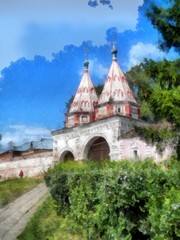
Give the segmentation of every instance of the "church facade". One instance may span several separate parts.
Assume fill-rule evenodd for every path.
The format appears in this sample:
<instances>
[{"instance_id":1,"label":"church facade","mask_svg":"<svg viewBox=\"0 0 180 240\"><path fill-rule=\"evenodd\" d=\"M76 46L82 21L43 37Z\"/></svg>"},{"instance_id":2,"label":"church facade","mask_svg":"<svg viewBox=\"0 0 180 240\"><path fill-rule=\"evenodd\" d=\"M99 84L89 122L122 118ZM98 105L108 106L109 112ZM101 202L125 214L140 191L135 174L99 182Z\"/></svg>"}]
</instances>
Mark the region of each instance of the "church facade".
<instances>
[{"instance_id":1,"label":"church facade","mask_svg":"<svg viewBox=\"0 0 180 240\"><path fill-rule=\"evenodd\" d=\"M123 159L144 159L148 157L152 157L157 161L167 158L170 154L170 149L166 148L161 155L157 153L155 146L148 145L137 136L135 135L133 130L135 125L140 126L147 124L140 120L140 106L139 106L117 61L117 51L115 47L112 48L112 61L101 95L98 97L92 81L88 71L89 62L85 58L84 67L84 72L74 98L71 104L69 111L66 115L65 124L65 128L58 130L52 131L53 141L53 155L54 161L64 161L69 159L80 160L100 160L108 159L117 161Z\"/></svg>"}]
</instances>

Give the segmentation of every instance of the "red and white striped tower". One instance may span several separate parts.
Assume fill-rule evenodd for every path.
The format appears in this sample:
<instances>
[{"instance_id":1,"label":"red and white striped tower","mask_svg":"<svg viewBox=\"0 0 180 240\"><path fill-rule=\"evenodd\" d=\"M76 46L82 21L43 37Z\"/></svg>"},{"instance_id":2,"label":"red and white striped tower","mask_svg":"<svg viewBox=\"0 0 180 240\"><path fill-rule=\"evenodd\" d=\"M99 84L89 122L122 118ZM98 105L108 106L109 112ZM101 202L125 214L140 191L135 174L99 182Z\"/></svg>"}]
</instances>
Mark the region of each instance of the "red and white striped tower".
<instances>
[{"instance_id":1,"label":"red and white striped tower","mask_svg":"<svg viewBox=\"0 0 180 240\"><path fill-rule=\"evenodd\" d=\"M70 108L69 113L66 114L66 118L65 127L68 128L77 126L83 124L87 123L92 122L95 120L95 112L94 108L97 104L98 102L98 98L94 87L90 76L88 70L89 63L86 58L84 64L84 72L78 88Z\"/></svg>"},{"instance_id":2,"label":"red and white striped tower","mask_svg":"<svg viewBox=\"0 0 180 240\"><path fill-rule=\"evenodd\" d=\"M112 53L112 63L106 80L101 94L99 98L98 105L95 110L95 119L97 120L111 116L116 115L122 115L133 118L138 119L140 114L139 105L138 105L125 77L117 61L117 50L113 44Z\"/></svg>"}]
</instances>

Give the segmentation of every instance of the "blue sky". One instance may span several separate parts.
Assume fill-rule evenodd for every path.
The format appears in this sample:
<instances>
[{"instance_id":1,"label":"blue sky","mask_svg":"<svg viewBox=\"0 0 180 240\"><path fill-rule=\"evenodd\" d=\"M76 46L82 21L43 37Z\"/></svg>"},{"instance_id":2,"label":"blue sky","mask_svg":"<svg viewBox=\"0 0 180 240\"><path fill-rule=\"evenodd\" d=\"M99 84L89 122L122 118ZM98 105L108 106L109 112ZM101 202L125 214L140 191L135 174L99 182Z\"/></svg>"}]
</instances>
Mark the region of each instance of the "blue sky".
<instances>
[{"instance_id":1,"label":"blue sky","mask_svg":"<svg viewBox=\"0 0 180 240\"><path fill-rule=\"evenodd\" d=\"M87 5L89 0L0 0L0 7L0 118L0 132L3 136L1 144L4 145L11 141L17 145L29 140L35 140L40 138L50 136L51 130L62 128L64 119L65 109L65 104L68 100L75 92L77 88L83 72L84 50L84 46L88 46L88 58L90 62L90 71L91 77L95 85L104 82L111 63L111 55L112 39L115 35L118 51L118 59L123 71L127 71L132 66L137 64L142 61L144 57L151 58L158 60L165 58L172 59L178 56L172 51L168 53L164 53L159 50L157 46L159 35L145 16L145 12L151 1L149 0L111 0L113 9L107 6L100 5L94 8ZM164 0L156 0L156 2L162 3Z\"/></svg>"}]
</instances>

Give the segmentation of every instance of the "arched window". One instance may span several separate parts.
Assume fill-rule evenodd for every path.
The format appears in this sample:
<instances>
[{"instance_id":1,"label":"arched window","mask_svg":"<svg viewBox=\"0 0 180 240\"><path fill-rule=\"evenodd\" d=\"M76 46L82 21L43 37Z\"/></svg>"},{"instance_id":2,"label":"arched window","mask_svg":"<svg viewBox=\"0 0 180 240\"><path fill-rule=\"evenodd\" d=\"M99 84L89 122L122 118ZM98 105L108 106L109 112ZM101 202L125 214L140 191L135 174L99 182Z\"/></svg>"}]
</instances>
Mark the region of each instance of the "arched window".
<instances>
[{"instance_id":1,"label":"arched window","mask_svg":"<svg viewBox=\"0 0 180 240\"><path fill-rule=\"evenodd\" d=\"M127 91L127 94L128 98L131 98L131 92L129 91Z\"/></svg>"},{"instance_id":2,"label":"arched window","mask_svg":"<svg viewBox=\"0 0 180 240\"><path fill-rule=\"evenodd\" d=\"M85 107L89 107L89 102L87 100L85 103Z\"/></svg>"},{"instance_id":3,"label":"arched window","mask_svg":"<svg viewBox=\"0 0 180 240\"><path fill-rule=\"evenodd\" d=\"M94 92L94 88L91 88L90 92L91 91L92 94Z\"/></svg>"},{"instance_id":4,"label":"arched window","mask_svg":"<svg viewBox=\"0 0 180 240\"><path fill-rule=\"evenodd\" d=\"M81 103L81 107L85 106L85 101L82 101Z\"/></svg>"},{"instance_id":5,"label":"arched window","mask_svg":"<svg viewBox=\"0 0 180 240\"><path fill-rule=\"evenodd\" d=\"M115 75L114 77L114 81L118 81L119 77L118 79L118 75Z\"/></svg>"}]
</instances>

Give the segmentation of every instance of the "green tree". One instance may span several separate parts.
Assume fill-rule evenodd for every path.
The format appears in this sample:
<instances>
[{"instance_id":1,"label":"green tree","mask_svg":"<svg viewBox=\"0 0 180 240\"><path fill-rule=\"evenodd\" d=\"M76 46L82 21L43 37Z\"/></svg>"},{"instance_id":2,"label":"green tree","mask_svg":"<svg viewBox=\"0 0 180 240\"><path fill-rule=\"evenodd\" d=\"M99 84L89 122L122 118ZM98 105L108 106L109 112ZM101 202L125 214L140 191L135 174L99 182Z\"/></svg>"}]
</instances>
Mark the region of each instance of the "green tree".
<instances>
[{"instance_id":1,"label":"green tree","mask_svg":"<svg viewBox=\"0 0 180 240\"><path fill-rule=\"evenodd\" d=\"M89 0L88 3L89 6L93 7L97 7L99 4L107 6L111 8L112 10L113 7L110 0Z\"/></svg>"},{"instance_id":2,"label":"green tree","mask_svg":"<svg viewBox=\"0 0 180 240\"><path fill-rule=\"evenodd\" d=\"M70 109L71 105L72 101L73 103L74 95L72 95L66 103L66 113L68 113Z\"/></svg>"},{"instance_id":3,"label":"green tree","mask_svg":"<svg viewBox=\"0 0 180 240\"><path fill-rule=\"evenodd\" d=\"M180 121L180 73L179 75L180 60L170 61L164 60L157 62L150 60L145 59L144 62L130 69L126 74L126 76L130 84L136 95L138 101L141 107L141 113L142 119L147 120L152 123L157 123L151 125L147 127L138 127L134 129L139 133L140 137L153 144L157 143L156 144L157 150L162 151L166 144L172 144L172 146L176 145L176 151L178 156L180 156L180 151L179 147L180 141L179 135Z\"/></svg>"},{"instance_id":4,"label":"green tree","mask_svg":"<svg viewBox=\"0 0 180 240\"><path fill-rule=\"evenodd\" d=\"M148 101L155 116L155 120L158 121L165 119L177 127L180 127L180 111L179 107L180 103L180 76L179 72L180 60L178 59L174 61L169 61L165 60L156 62L152 60L145 60L141 65L143 68L145 74L149 79L149 85L151 89L151 93L150 93Z\"/></svg>"},{"instance_id":5,"label":"green tree","mask_svg":"<svg viewBox=\"0 0 180 240\"><path fill-rule=\"evenodd\" d=\"M104 85L105 84L97 84L99 85L95 86L95 89L98 96L100 96L101 93L103 89Z\"/></svg>"},{"instance_id":6,"label":"green tree","mask_svg":"<svg viewBox=\"0 0 180 240\"><path fill-rule=\"evenodd\" d=\"M170 122L171 126L171 129L163 129L151 128L137 129L144 137L149 135L152 141L153 135L157 142L164 142L168 139L174 140L176 143L176 151L179 159L180 155L180 136L179 132L180 126L180 108L179 110L180 102L180 76L179 72L180 66L180 59L173 61L169 61L165 60L160 62L156 62L152 60L145 60L145 62L141 64L142 70L149 79L150 92L149 99L145 102L154 115L154 121L160 121L164 119ZM162 50L170 50L170 48L174 47L176 51L180 52L180 34L179 36L180 28L180 0L168 0L165 2L162 1L161 5L152 4L151 8L148 10L147 15L153 26L158 30L161 35L161 39L159 45ZM162 135L160 131L164 131Z\"/></svg>"},{"instance_id":7,"label":"green tree","mask_svg":"<svg viewBox=\"0 0 180 240\"><path fill-rule=\"evenodd\" d=\"M149 102L150 95L152 94L152 87L153 83L151 79L149 78L145 72L144 65L143 63L133 67L125 74L128 82L130 86L134 93L138 103L140 104L141 112L141 118L149 122L153 122L154 118L154 115L151 109Z\"/></svg>"},{"instance_id":8,"label":"green tree","mask_svg":"<svg viewBox=\"0 0 180 240\"><path fill-rule=\"evenodd\" d=\"M147 16L150 20L154 27L161 33L162 37L161 41L160 42L160 48L164 50L168 50L172 47L174 47L179 53L180 49L180 1L178 0L167 0L166 2L167 4L165 5L163 0L162 2L162 6L158 6L154 4L152 5L151 9L147 12Z\"/></svg>"}]
</instances>

